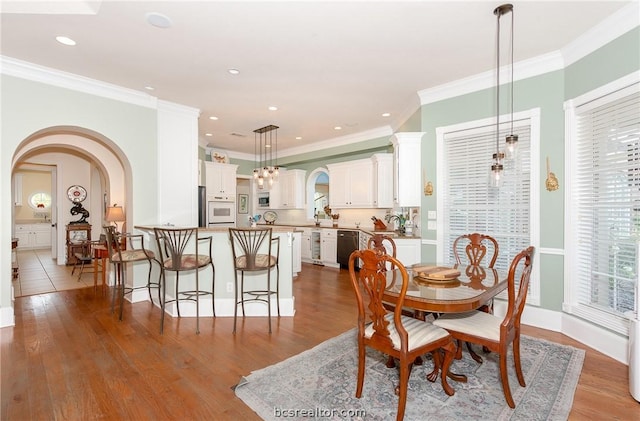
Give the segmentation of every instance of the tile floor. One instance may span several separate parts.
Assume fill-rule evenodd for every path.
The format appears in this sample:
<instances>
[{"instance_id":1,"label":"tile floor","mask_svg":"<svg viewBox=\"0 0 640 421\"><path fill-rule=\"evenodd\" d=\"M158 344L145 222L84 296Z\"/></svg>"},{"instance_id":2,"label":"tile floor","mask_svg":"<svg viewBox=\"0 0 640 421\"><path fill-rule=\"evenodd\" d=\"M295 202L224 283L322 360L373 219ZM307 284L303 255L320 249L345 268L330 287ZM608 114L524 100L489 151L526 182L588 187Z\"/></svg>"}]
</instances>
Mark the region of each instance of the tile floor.
<instances>
[{"instance_id":1,"label":"tile floor","mask_svg":"<svg viewBox=\"0 0 640 421\"><path fill-rule=\"evenodd\" d=\"M25 296L79 288L93 287L93 275L91 267L85 269L80 279L78 277L79 267L73 276L72 274L73 266L58 265L56 260L52 259L50 249L37 249L33 250L22 250L17 252L17 256L19 268L19 274L18 278L13 280L14 292L15 297Z\"/></svg>"}]
</instances>

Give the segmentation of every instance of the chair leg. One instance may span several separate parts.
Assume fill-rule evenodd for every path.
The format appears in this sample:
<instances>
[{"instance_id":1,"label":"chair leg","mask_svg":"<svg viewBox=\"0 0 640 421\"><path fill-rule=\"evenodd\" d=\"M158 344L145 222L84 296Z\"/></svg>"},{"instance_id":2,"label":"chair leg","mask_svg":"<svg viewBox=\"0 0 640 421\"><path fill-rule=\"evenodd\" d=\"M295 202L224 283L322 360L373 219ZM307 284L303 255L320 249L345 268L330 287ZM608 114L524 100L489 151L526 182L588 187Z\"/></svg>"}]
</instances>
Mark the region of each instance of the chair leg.
<instances>
[{"instance_id":1,"label":"chair leg","mask_svg":"<svg viewBox=\"0 0 640 421\"><path fill-rule=\"evenodd\" d=\"M449 385L447 379L450 367L455 355L455 346L453 342L451 342L443 348L444 352L444 361L442 365L441 376L442 387L445 392L448 396L453 396L455 392L453 388Z\"/></svg>"},{"instance_id":2,"label":"chair leg","mask_svg":"<svg viewBox=\"0 0 640 421\"><path fill-rule=\"evenodd\" d=\"M233 334L237 333L236 332L237 317L238 297L238 285L237 274L237 270L234 269L234 276L235 280L234 287L234 315Z\"/></svg>"},{"instance_id":3,"label":"chair leg","mask_svg":"<svg viewBox=\"0 0 640 421\"><path fill-rule=\"evenodd\" d=\"M115 264L113 265L114 271L114 283L112 292L111 309L111 313L113 314L114 313L116 294L116 290L118 286L119 280L119 275L118 266L119 265Z\"/></svg>"},{"instance_id":4,"label":"chair leg","mask_svg":"<svg viewBox=\"0 0 640 421\"><path fill-rule=\"evenodd\" d=\"M215 268L213 264L214 263L211 263L212 271L212 291L211 293L213 317L216 317L215 306Z\"/></svg>"},{"instance_id":5,"label":"chair leg","mask_svg":"<svg viewBox=\"0 0 640 421\"><path fill-rule=\"evenodd\" d=\"M199 299L200 295L199 280L199 272L197 268L196 267L196 272L195 276L196 280L196 291L195 295L196 301L196 334L200 334L199 325Z\"/></svg>"},{"instance_id":6,"label":"chair leg","mask_svg":"<svg viewBox=\"0 0 640 421\"><path fill-rule=\"evenodd\" d=\"M517 376L519 383L524 388L526 385L522 369L520 357L520 336L518 332L514 339L513 344L513 348L514 362Z\"/></svg>"},{"instance_id":7,"label":"chair leg","mask_svg":"<svg viewBox=\"0 0 640 421\"><path fill-rule=\"evenodd\" d=\"M406 406L407 395L408 389L408 381L412 363L408 363L405 361L400 362L399 394L398 409L396 419L398 421L404 420L404 414Z\"/></svg>"},{"instance_id":8,"label":"chair leg","mask_svg":"<svg viewBox=\"0 0 640 421\"><path fill-rule=\"evenodd\" d=\"M175 286L175 300L178 317L181 317L179 306L179 271L176 271Z\"/></svg>"},{"instance_id":9,"label":"chair leg","mask_svg":"<svg viewBox=\"0 0 640 421\"><path fill-rule=\"evenodd\" d=\"M122 321L123 315L124 298L125 294L125 284L126 280L125 276L124 267L122 263L120 266L120 270L122 274L121 279L120 285L121 289L120 298L120 307L119 320Z\"/></svg>"},{"instance_id":10,"label":"chair leg","mask_svg":"<svg viewBox=\"0 0 640 421\"><path fill-rule=\"evenodd\" d=\"M268 330L270 335L272 333L271 318L271 291L270 287L271 283L271 272L269 269L267 272L267 299L268 321Z\"/></svg>"},{"instance_id":11,"label":"chair leg","mask_svg":"<svg viewBox=\"0 0 640 421\"><path fill-rule=\"evenodd\" d=\"M364 379L365 363L366 353L365 349L364 344L359 344L358 351L358 373L357 378L356 397L360 399L362 392Z\"/></svg>"},{"instance_id":12,"label":"chair leg","mask_svg":"<svg viewBox=\"0 0 640 421\"><path fill-rule=\"evenodd\" d=\"M507 354L506 350L502 350L504 351L500 353L499 360L499 364L501 380L503 390L507 403L511 408L515 408L515 404L511 393L508 380L507 367Z\"/></svg>"},{"instance_id":13,"label":"chair leg","mask_svg":"<svg viewBox=\"0 0 640 421\"><path fill-rule=\"evenodd\" d=\"M151 280L152 264L150 260L149 263L149 272L148 276L147 287L149 295L150 300L153 306L153 304L154 304L151 292Z\"/></svg>"},{"instance_id":14,"label":"chair leg","mask_svg":"<svg viewBox=\"0 0 640 421\"><path fill-rule=\"evenodd\" d=\"M280 317L280 309L279 290L279 266L277 263L276 268L276 291L277 305L277 309L278 317Z\"/></svg>"},{"instance_id":15,"label":"chair leg","mask_svg":"<svg viewBox=\"0 0 640 421\"><path fill-rule=\"evenodd\" d=\"M166 290L166 282L164 269L161 267L159 278L160 285L159 286L159 290L162 289L162 298L160 300L161 315L160 330L160 334L163 334L164 322L165 312ZM160 290L159 293L160 295Z\"/></svg>"}]
</instances>

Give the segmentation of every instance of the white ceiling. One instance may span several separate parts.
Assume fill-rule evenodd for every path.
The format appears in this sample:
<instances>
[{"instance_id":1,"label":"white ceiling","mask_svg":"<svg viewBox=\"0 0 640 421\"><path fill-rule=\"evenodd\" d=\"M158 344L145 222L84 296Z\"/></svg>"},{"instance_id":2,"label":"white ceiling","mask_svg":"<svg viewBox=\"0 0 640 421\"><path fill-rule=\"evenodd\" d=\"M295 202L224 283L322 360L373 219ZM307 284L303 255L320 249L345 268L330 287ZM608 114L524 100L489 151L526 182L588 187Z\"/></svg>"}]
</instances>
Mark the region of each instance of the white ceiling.
<instances>
[{"instance_id":1,"label":"white ceiling","mask_svg":"<svg viewBox=\"0 0 640 421\"><path fill-rule=\"evenodd\" d=\"M142 91L164 100L200 109L199 133L201 142L224 150L254 153L254 130L269 124L278 125L279 150L309 145L309 151L315 149L312 143L368 132L394 130L419 108L418 91L494 69L496 20L493 10L501 1L280 1L137 1L15 2L1 1L1 55ZM514 3L515 31L514 58L516 62L559 50L630 2L602 1L518 1ZM169 17L174 25L167 30L148 25L145 14L156 11ZM73 48L54 41L57 35L66 35L78 43ZM503 32L510 28L509 20L502 19ZM227 73L232 67L241 71L237 76ZM154 91L145 91L145 86L154 86ZM274 104L278 111L266 109ZM392 117L381 117L387 111Z\"/></svg>"}]
</instances>

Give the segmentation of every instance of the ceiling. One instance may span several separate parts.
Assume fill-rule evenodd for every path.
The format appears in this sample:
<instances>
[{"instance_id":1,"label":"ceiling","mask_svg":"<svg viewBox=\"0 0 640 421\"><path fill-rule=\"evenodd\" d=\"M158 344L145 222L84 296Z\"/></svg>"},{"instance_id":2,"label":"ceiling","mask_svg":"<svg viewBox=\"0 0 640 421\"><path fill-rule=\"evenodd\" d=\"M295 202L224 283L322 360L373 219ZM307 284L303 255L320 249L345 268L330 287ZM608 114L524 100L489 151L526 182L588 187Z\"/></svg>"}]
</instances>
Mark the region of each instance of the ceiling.
<instances>
[{"instance_id":1,"label":"ceiling","mask_svg":"<svg viewBox=\"0 0 640 421\"><path fill-rule=\"evenodd\" d=\"M138 1L13 2L1 0L1 51L2 55L148 93L156 98L200 109L199 143L224 150L254 154L254 130L270 124L278 125L278 146L282 154L304 146L309 152L317 148L316 142L345 139L367 133L391 133L419 108L419 91L495 69L496 19L492 11L501 1L288 1L284 2L262 1ZM514 62L559 50L630 2L602 1L518 1L514 3L515 32ZM147 23L146 14L154 11L170 18L171 28L159 28ZM61 34L76 40L76 46L64 46L54 39ZM503 18L501 26L506 33L511 24ZM239 69L239 75L229 74L228 69ZM278 111L269 111L268 106L276 106Z\"/></svg>"}]
</instances>

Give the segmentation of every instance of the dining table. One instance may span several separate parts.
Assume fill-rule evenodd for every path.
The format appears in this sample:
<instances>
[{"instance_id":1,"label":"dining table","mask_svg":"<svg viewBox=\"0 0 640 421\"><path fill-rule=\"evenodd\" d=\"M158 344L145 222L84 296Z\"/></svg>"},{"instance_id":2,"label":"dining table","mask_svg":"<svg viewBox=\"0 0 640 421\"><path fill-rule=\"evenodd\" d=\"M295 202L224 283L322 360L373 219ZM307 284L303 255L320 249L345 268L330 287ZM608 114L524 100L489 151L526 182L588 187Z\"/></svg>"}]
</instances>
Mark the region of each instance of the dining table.
<instances>
[{"instance_id":1,"label":"dining table","mask_svg":"<svg viewBox=\"0 0 640 421\"><path fill-rule=\"evenodd\" d=\"M424 262L406 267L409 281L404 301L402 305L404 309L409 308L413 310L413 316L424 321L429 313L436 315L443 313L460 313L477 310L507 288L508 284L508 272L483 266L457 264L449 265ZM401 277L399 269L387 270L387 287L383 294L383 300L394 307L397 303L401 286ZM448 372L449 377L457 381L466 382L466 376ZM438 377L438 367L434 367L434 371L428 375L430 380Z\"/></svg>"}]
</instances>

